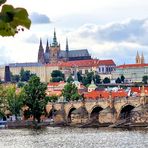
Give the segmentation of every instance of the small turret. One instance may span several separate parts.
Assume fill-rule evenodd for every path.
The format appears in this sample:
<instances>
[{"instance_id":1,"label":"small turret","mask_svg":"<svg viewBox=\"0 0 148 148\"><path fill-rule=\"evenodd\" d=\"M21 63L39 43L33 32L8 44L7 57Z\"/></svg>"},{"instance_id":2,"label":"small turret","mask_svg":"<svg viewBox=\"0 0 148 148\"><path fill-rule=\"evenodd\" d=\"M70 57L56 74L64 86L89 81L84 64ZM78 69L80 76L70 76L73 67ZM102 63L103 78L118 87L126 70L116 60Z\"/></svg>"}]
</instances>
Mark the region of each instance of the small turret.
<instances>
[{"instance_id":1,"label":"small turret","mask_svg":"<svg viewBox=\"0 0 148 148\"><path fill-rule=\"evenodd\" d=\"M140 64L141 62L141 60L138 52L137 50L136 60L136 64Z\"/></svg>"},{"instance_id":2,"label":"small turret","mask_svg":"<svg viewBox=\"0 0 148 148\"><path fill-rule=\"evenodd\" d=\"M69 59L69 50L68 39L66 37L66 61L70 60Z\"/></svg>"},{"instance_id":3,"label":"small turret","mask_svg":"<svg viewBox=\"0 0 148 148\"><path fill-rule=\"evenodd\" d=\"M145 62L143 53L142 51L141 60L141 64L144 64Z\"/></svg>"},{"instance_id":4,"label":"small turret","mask_svg":"<svg viewBox=\"0 0 148 148\"><path fill-rule=\"evenodd\" d=\"M44 52L49 53L49 47L48 40L47 38L46 50L46 51Z\"/></svg>"},{"instance_id":5,"label":"small turret","mask_svg":"<svg viewBox=\"0 0 148 148\"><path fill-rule=\"evenodd\" d=\"M42 39L40 39L40 42L38 54L38 62L40 63L44 63L44 51L42 43Z\"/></svg>"},{"instance_id":6,"label":"small turret","mask_svg":"<svg viewBox=\"0 0 148 148\"><path fill-rule=\"evenodd\" d=\"M69 51L68 38L66 38L66 51Z\"/></svg>"}]
</instances>

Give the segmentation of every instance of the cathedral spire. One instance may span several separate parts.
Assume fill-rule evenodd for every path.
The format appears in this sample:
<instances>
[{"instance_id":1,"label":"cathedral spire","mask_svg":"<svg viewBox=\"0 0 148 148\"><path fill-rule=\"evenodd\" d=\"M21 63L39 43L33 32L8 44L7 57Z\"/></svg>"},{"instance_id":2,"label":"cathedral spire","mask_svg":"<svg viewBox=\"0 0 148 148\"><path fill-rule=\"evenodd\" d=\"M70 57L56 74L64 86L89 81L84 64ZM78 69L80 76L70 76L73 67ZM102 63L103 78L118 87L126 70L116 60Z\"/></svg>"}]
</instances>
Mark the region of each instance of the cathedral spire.
<instances>
[{"instance_id":1,"label":"cathedral spire","mask_svg":"<svg viewBox=\"0 0 148 148\"><path fill-rule=\"evenodd\" d=\"M44 63L44 49L42 43L42 39L40 37L40 42L38 54L38 62L40 63Z\"/></svg>"},{"instance_id":2,"label":"cathedral spire","mask_svg":"<svg viewBox=\"0 0 148 148\"><path fill-rule=\"evenodd\" d=\"M70 60L69 59L69 47L68 42L68 38L66 38L66 61Z\"/></svg>"},{"instance_id":3,"label":"cathedral spire","mask_svg":"<svg viewBox=\"0 0 148 148\"><path fill-rule=\"evenodd\" d=\"M39 48L43 48L42 41L41 37L40 39L40 43Z\"/></svg>"},{"instance_id":4,"label":"cathedral spire","mask_svg":"<svg viewBox=\"0 0 148 148\"><path fill-rule=\"evenodd\" d=\"M136 64L140 64L140 60L141 62L140 57L138 52L137 50L136 60Z\"/></svg>"},{"instance_id":5,"label":"cathedral spire","mask_svg":"<svg viewBox=\"0 0 148 148\"><path fill-rule=\"evenodd\" d=\"M142 51L141 60L141 64L144 64L145 62L143 53Z\"/></svg>"},{"instance_id":6,"label":"cathedral spire","mask_svg":"<svg viewBox=\"0 0 148 148\"><path fill-rule=\"evenodd\" d=\"M66 38L66 51L69 51L68 38Z\"/></svg>"},{"instance_id":7,"label":"cathedral spire","mask_svg":"<svg viewBox=\"0 0 148 148\"><path fill-rule=\"evenodd\" d=\"M54 34L52 46L57 46L58 44L56 34L55 27L54 30Z\"/></svg>"},{"instance_id":8,"label":"cathedral spire","mask_svg":"<svg viewBox=\"0 0 148 148\"><path fill-rule=\"evenodd\" d=\"M44 52L49 53L49 49L48 38L47 40L46 47L46 51Z\"/></svg>"}]
</instances>

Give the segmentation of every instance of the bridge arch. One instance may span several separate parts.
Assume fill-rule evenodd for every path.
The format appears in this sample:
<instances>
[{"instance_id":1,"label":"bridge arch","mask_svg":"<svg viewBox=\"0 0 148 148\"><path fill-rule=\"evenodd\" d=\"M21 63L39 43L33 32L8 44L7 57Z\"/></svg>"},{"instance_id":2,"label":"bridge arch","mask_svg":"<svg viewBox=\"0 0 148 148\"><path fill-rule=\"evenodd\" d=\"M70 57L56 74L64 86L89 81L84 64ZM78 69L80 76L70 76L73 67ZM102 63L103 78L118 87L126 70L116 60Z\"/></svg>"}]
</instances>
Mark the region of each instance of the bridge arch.
<instances>
[{"instance_id":1,"label":"bridge arch","mask_svg":"<svg viewBox=\"0 0 148 148\"><path fill-rule=\"evenodd\" d=\"M71 107L68 112L67 117L67 122L70 123L71 123L72 120L71 115L74 110L76 110L76 108L75 107Z\"/></svg>"},{"instance_id":2,"label":"bridge arch","mask_svg":"<svg viewBox=\"0 0 148 148\"><path fill-rule=\"evenodd\" d=\"M122 106L121 110L119 112L118 119L122 120L123 119L129 119L131 114L131 111L136 107L134 105L130 104L124 104L126 105Z\"/></svg>"},{"instance_id":3,"label":"bridge arch","mask_svg":"<svg viewBox=\"0 0 148 148\"><path fill-rule=\"evenodd\" d=\"M93 122L99 122L99 114L101 110L102 112L103 108L100 106L94 106L91 111L90 114L89 119Z\"/></svg>"},{"instance_id":4,"label":"bridge arch","mask_svg":"<svg viewBox=\"0 0 148 148\"><path fill-rule=\"evenodd\" d=\"M47 116L49 119L53 119L57 111L56 109L51 109L48 114Z\"/></svg>"}]
</instances>

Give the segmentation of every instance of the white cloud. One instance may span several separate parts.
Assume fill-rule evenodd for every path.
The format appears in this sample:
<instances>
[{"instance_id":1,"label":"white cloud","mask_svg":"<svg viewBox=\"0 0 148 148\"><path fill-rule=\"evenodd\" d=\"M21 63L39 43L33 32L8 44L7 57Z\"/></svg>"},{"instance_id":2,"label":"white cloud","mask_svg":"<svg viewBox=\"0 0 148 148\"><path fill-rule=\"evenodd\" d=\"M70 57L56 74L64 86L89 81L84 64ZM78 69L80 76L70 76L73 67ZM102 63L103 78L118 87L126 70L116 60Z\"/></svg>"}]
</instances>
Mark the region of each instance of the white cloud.
<instances>
[{"instance_id":1,"label":"white cloud","mask_svg":"<svg viewBox=\"0 0 148 148\"><path fill-rule=\"evenodd\" d=\"M33 24L45 24L48 23L46 24L51 23L50 18L44 14L40 14L36 12L32 12L34 13L31 13L30 18Z\"/></svg>"},{"instance_id":2,"label":"white cloud","mask_svg":"<svg viewBox=\"0 0 148 148\"><path fill-rule=\"evenodd\" d=\"M4 48L8 52L7 55L8 59L18 62L22 62L37 61L37 55L40 37L43 39L44 47L46 46L46 41L48 37L50 43L53 36L53 28L55 27L57 32L57 36L58 40L61 44L62 49L65 49L65 38L68 37L69 39L69 47L73 49L88 48L90 53L95 57L103 59L108 58L113 58L118 64L127 63L134 63L135 55L138 49L140 53L143 51L145 56L146 61L148 58L148 54L147 50L148 46L148 19L142 19L144 18L148 18L148 1L146 0L138 1L140 0L102 0L61 0L63 1L55 0L16 0L8 0L7 3L10 3L17 7L21 6L26 8L30 15L32 12L36 12L39 14L44 14L53 21L52 23L44 24L40 24L32 25L29 31L21 32L13 38L1 38L1 44L0 49ZM3 64L7 58L3 58Z\"/></svg>"}]
</instances>

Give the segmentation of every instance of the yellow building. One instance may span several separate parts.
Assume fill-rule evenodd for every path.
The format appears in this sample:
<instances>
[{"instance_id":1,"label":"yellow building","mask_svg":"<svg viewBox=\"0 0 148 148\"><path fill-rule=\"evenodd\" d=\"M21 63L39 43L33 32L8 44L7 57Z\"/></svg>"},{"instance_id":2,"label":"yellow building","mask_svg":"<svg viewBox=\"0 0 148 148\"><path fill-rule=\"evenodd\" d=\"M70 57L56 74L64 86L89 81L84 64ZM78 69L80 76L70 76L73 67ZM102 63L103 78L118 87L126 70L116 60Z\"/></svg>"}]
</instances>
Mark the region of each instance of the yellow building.
<instances>
[{"instance_id":1,"label":"yellow building","mask_svg":"<svg viewBox=\"0 0 148 148\"><path fill-rule=\"evenodd\" d=\"M20 74L21 69L23 68L24 70L28 70L32 73L36 74L39 78L40 77L41 82L49 82L50 78L51 78L51 74L53 70L57 70L59 69L58 66L55 65L49 66L38 63L16 63L12 64L9 64L10 70L11 71L13 75ZM3 82L5 75L5 66L1 66L0 69L0 78Z\"/></svg>"}]
</instances>

